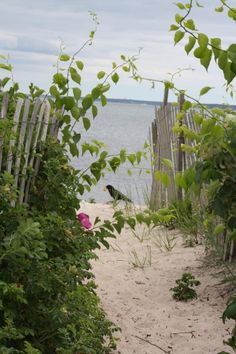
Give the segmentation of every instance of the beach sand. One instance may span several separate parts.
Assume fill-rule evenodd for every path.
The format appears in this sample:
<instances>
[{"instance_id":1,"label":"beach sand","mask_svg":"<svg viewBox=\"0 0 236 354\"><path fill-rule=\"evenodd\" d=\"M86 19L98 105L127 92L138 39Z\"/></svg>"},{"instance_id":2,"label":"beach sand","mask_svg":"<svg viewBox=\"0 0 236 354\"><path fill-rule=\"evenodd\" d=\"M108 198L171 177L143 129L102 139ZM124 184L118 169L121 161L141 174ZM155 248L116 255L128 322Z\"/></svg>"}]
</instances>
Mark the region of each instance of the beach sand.
<instances>
[{"instance_id":1,"label":"beach sand","mask_svg":"<svg viewBox=\"0 0 236 354\"><path fill-rule=\"evenodd\" d=\"M205 257L204 248L201 244L194 247L184 247L182 238L176 230L170 231L166 229L157 228L150 234L149 230L140 226L136 232L136 236L133 235L130 228L126 227L116 239L110 239L110 249L103 248L97 252L99 259L93 262L93 271L96 277L97 291L104 309L109 319L123 330L117 334L120 339L115 354L156 354L160 353L181 354L215 354L223 350L233 353L229 347L223 344L223 340L228 338L233 325L233 321L227 321L225 325L220 318L229 295L226 291L226 286L221 284L221 279L214 274L220 271L203 265ZM175 301L169 289L175 285L175 280L181 277L184 272L190 272L202 283L196 289L199 298L186 302ZM80 210L86 212L92 221L97 215L102 219L111 219L114 210L110 204L91 204L83 202ZM169 240L169 247L166 241ZM169 250L173 246L173 250Z\"/></svg>"}]
</instances>

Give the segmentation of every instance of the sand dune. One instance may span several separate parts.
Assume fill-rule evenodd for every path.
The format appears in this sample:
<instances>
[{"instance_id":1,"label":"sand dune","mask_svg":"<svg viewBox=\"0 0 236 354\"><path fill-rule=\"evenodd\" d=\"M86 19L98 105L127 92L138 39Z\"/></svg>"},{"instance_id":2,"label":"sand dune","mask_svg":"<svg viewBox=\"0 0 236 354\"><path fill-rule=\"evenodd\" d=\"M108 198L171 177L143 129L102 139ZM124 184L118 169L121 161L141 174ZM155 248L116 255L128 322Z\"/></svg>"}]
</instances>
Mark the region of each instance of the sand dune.
<instances>
[{"instance_id":1,"label":"sand dune","mask_svg":"<svg viewBox=\"0 0 236 354\"><path fill-rule=\"evenodd\" d=\"M223 343L223 339L227 339L233 323L228 322L224 325L220 317L224 309L228 294L224 295L224 286L220 283L220 279L214 275L215 270L203 267L204 249L202 245L187 248L183 246L182 238L175 230L171 231L157 229L150 234L147 229L138 228L135 237L127 226L120 236L110 241L111 246L109 250L102 249L98 252L99 260L93 262L93 269L98 287L97 291L102 301L102 305L110 319L123 330L119 335L120 339L117 350L113 354L156 354L160 353L181 354L215 354L223 350L233 353ZM175 302L169 289L175 285L175 280L181 277L185 271L191 272L202 284L197 288L198 298L188 302ZM81 209L90 215L92 220L97 216L106 219L110 219L114 209L109 205L83 203ZM167 251L164 245L169 238L170 247L176 244L171 251ZM142 242L137 238L145 238Z\"/></svg>"}]
</instances>

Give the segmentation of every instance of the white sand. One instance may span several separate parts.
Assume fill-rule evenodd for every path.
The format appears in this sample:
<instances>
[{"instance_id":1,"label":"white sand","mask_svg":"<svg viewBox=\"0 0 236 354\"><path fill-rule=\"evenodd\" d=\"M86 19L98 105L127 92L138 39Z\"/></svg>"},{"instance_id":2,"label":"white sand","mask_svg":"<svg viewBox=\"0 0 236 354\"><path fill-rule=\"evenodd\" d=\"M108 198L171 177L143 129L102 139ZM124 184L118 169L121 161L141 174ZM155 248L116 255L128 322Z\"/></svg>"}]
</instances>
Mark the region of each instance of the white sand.
<instances>
[{"instance_id":1,"label":"white sand","mask_svg":"<svg viewBox=\"0 0 236 354\"><path fill-rule=\"evenodd\" d=\"M220 317L224 309L228 294L224 296L224 287L220 283L220 279L215 277L213 269L207 269L203 266L204 248L200 245L192 248L183 246L182 238L176 235L177 231L156 230L150 235L147 230L142 231L141 227L137 229L137 236L145 235L145 240L141 242L133 236L130 228L126 227L122 234L110 240L111 248L107 250L103 248L97 252L99 259L93 263L93 269L98 287L97 292L101 299L102 305L107 314L108 318L121 328L120 339L117 350L113 354L157 354L161 353L186 354L200 354L217 353L224 350L233 353L228 347L223 344L223 339L227 339L233 323L229 321L224 325ZM176 302L172 297L172 293L168 290L175 285L175 280L181 277L182 273L188 271L201 281L201 285L197 287L198 298L188 302ZM92 222L97 215L103 219L110 219L114 210L110 205L82 203L81 210L89 214ZM164 246L160 248L155 244L155 240L173 237L177 237L177 243L171 251L166 251ZM135 255L145 264L145 268L134 267Z\"/></svg>"}]
</instances>

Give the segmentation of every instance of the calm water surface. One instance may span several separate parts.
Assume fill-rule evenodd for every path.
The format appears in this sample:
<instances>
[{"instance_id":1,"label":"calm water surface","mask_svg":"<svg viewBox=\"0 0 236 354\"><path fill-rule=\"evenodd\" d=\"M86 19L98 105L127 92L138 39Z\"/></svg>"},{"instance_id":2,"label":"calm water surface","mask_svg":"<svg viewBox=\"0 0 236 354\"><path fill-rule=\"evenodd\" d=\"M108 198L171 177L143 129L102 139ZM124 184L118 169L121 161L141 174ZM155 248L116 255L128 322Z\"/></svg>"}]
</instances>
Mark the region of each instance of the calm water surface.
<instances>
[{"instance_id":1,"label":"calm water surface","mask_svg":"<svg viewBox=\"0 0 236 354\"><path fill-rule=\"evenodd\" d=\"M130 153L137 151L142 149L145 141L149 141L149 129L154 118L154 105L119 103L109 102L105 107L98 106L99 113L95 120L91 119L92 126L87 133L79 124L76 128L79 131L83 131L82 135L84 140L91 141L94 139L104 142L107 150L109 154L118 154L123 147ZM112 184L113 186L129 196L136 203L143 204L145 191L150 188L151 176L145 172L146 168L150 169L150 161L144 161L139 166L145 171L139 177L139 170L132 168L131 163L126 163L119 168L116 173L108 172L105 177L101 179L97 185L93 187L89 193L84 193L82 198L86 200L94 198L96 202L106 202L112 199L104 189L105 184ZM86 169L93 160L87 153L86 156L72 159L72 165L79 169ZM127 169L131 169L133 173L132 177L127 174Z\"/></svg>"}]
</instances>

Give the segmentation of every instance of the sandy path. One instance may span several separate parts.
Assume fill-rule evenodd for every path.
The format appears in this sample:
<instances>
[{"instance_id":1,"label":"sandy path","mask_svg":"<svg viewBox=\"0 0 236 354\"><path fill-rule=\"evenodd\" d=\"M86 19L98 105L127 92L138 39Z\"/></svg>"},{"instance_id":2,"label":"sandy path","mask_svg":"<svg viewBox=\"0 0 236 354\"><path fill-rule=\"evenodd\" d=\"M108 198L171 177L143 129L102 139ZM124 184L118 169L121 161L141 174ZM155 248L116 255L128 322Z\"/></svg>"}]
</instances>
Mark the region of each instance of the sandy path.
<instances>
[{"instance_id":1,"label":"sandy path","mask_svg":"<svg viewBox=\"0 0 236 354\"><path fill-rule=\"evenodd\" d=\"M200 354L217 353L224 350L232 353L223 343L223 339L227 339L231 325L228 321L225 326L220 319L227 299L222 298L222 288L218 279L211 274L213 272L203 268L202 263L204 252L202 245L192 248L183 247L181 238L177 237L177 243L170 253L162 247L162 251L154 243L157 238L163 237L162 231L153 232L152 236L141 242L134 237L128 227L115 240L111 240L111 246L109 250L102 249L98 252L99 260L93 263L93 269L98 287L97 291L101 299L103 307L110 319L122 329L117 350L113 354L157 354L161 353L180 354ZM201 285L197 287L198 299L185 303L173 300L169 289L175 285L175 279L180 278L185 271L190 271L195 277L201 281ZM113 211L110 205L92 204L85 203L81 208L88 213L92 219L96 216L109 219ZM135 262L134 253L142 260L146 254L147 259L144 269L131 265ZM176 231L169 231L163 238L176 236ZM142 233L139 229L136 233L141 237Z\"/></svg>"}]
</instances>

